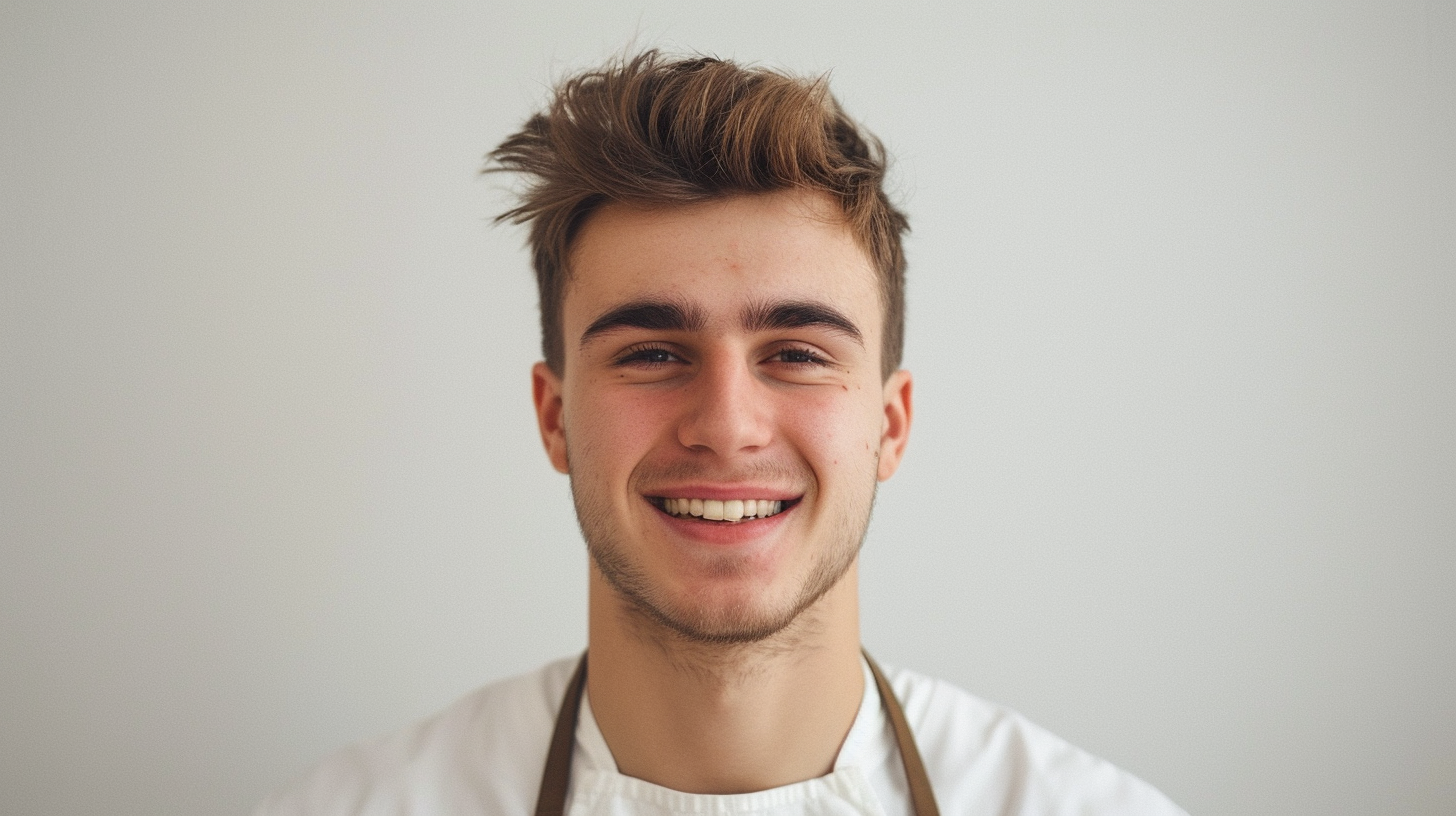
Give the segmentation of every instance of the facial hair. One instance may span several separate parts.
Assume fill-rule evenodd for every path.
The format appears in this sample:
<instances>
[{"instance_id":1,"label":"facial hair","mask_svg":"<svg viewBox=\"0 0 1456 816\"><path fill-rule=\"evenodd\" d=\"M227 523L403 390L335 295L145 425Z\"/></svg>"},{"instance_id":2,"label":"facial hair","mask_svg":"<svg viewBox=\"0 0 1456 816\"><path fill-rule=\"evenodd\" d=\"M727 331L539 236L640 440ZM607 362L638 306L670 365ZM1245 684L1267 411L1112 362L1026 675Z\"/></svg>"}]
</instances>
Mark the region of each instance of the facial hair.
<instances>
[{"instance_id":1,"label":"facial hair","mask_svg":"<svg viewBox=\"0 0 1456 816\"><path fill-rule=\"evenodd\" d=\"M632 611L689 643L707 645L758 644L784 632L838 582L854 562L867 534L877 483L872 477L867 496L836 513L813 564L788 602L765 608L751 601L741 601L718 610L672 600L633 557L612 514L610 500L581 484L574 474L571 479L573 500L587 549L600 573ZM656 482L688 481L702 473L700 469L679 466L664 470L654 470L651 475ZM746 570L746 565L725 559L709 567L712 578L732 579ZM768 475L761 469L753 474L738 474L720 481L751 481ZM639 473L633 481L642 481Z\"/></svg>"}]
</instances>

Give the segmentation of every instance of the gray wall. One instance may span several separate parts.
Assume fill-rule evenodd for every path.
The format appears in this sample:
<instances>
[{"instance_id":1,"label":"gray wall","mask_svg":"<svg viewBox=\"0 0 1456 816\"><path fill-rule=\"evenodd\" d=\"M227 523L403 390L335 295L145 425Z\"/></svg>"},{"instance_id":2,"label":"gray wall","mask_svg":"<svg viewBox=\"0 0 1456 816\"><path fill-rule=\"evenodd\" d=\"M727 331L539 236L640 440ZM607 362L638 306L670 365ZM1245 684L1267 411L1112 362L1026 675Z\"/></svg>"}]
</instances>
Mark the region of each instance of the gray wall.
<instances>
[{"instance_id":1,"label":"gray wall","mask_svg":"<svg viewBox=\"0 0 1456 816\"><path fill-rule=\"evenodd\" d=\"M9 2L0 18L0 811L21 814L235 814L330 749L421 716L474 687L582 647L585 563L564 483L538 451L527 390L536 343L534 299L520 232L487 224L507 201L501 182L476 177L482 154L525 118L554 78L636 42L699 50L811 72L830 70L845 105L885 139L898 159L895 185L914 222L907 364L917 374L917 422L905 468L883 489L865 556L865 642L885 660L951 679L1146 777L1198 815L1456 813L1456 103L1456 12L1450 3L973 3L961 5L745 2L689 8L678 2L383 3Z\"/></svg>"}]
</instances>

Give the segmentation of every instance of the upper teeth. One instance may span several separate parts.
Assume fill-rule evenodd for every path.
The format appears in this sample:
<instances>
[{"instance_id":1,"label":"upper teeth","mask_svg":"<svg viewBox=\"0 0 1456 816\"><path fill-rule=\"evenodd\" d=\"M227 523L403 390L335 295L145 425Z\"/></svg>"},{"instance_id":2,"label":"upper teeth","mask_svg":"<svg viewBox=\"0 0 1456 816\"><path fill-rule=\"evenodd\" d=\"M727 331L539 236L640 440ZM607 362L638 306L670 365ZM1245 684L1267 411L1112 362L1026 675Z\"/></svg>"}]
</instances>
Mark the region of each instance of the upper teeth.
<instances>
[{"instance_id":1,"label":"upper teeth","mask_svg":"<svg viewBox=\"0 0 1456 816\"><path fill-rule=\"evenodd\" d=\"M670 514L681 516L695 516L710 520L737 521L744 518L765 517L781 512L783 502L774 500L720 500L689 498L663 498L663 509Z\"/></svg>"}]
</instances>

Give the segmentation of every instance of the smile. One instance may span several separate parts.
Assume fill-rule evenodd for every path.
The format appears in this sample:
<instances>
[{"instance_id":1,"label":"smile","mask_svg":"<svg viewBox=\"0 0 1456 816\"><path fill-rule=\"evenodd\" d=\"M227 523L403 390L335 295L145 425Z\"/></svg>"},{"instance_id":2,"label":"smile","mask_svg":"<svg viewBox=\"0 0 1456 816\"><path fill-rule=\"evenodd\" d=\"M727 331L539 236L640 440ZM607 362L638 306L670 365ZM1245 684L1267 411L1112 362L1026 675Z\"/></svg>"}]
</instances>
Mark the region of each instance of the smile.
<instances>
[{"instance_id":1,"label":"smile","mask_svg":"<svg viewBox=\"0 0 1456 816\"><path fill-rule=\"evenodd\" d=\"M718 500L712 499L655 497L651 501L667 514L682 518L697 517L711 521L737 522L750 519L767 517L780 513L785 507L786 502L778 500L748 499Z\"/></svg>"}]
</instances>

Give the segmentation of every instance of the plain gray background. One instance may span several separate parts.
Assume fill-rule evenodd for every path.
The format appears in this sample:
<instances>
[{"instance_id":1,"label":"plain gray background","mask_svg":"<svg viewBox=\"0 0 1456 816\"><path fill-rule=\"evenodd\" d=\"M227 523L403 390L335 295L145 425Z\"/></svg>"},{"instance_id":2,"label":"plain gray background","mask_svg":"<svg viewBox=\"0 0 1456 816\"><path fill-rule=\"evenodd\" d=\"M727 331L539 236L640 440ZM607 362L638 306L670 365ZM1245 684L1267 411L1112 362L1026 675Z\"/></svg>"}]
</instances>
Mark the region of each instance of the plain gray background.
<instances>
[{"instance_id":1,"label":"plain gray background","mask_svg":"<svg viewBox=\"0 0 1456 816\"><path fill-rule=\"evenodd\" d=\"M907 364L917 375L917 420L903 470L882 490L863 562L865 640L882 660L941 676L1003 704L1150 780L1195 814L1453 814L1456 804L1456 12L1448 2L902 3L452 2L370 3L6 2L0 8L0 146L0 811L18 814L237 814L336 746L405 724L473 688L583 647L585 558L562 478L539 451L527 386L539 339L522 231L487 223L507 202L503 181L476 176L484 153L523 121L555 79L637 42L820 73L896 156L894 189L913 219Z\"/></svg>"}]
</instances>

